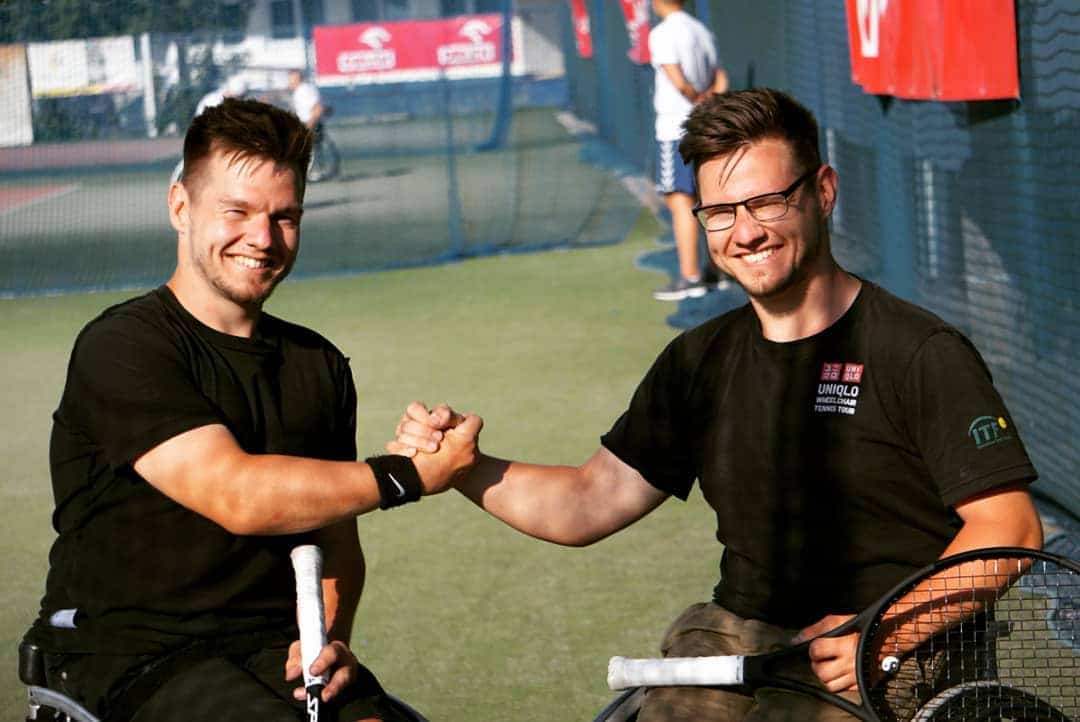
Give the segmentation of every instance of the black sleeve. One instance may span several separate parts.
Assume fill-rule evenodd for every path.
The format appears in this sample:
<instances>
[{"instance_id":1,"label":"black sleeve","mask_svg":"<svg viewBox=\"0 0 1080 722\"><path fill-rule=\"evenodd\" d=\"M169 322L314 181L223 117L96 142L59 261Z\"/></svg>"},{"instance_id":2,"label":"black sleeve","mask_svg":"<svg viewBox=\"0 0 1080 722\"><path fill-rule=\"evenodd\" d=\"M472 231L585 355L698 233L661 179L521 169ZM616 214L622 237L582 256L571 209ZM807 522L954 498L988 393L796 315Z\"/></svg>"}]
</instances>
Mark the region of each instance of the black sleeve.
<instances>
[{"instance_id":1,"label":"black sleeve","mask_svg":"<svg viewBox=\"0 0 1080 722\"><path fill-rule=\"evenodd\" d=\"M688 415L688 391L691 372L685 360L680 339L676 339L661 353L635 391L629 407L617 420L610 431L601 437L601 443L610 451L641 474L647 481L658 489L681 499L687 499L696 477L696 466L686 422Z\"/></svg>"},{"instance_id":2,"label":"black sleeve","mask_svg":"<svg viewBox=\"0 0 1080 722\"><path fill-rule=\"evenodd\" d=\"M76 342L58 415L102 449L109 464L114 468L125 466L159 444L183 432L205 425L224 422L213 405L195 386L190 368L178 343L161 330L143 319L120 315L99 319L86 328Z\"/></svg>"},{"instance_id":3,"label":"black sleeve","mask_svg":"<svg viewBox=\"0 0 1080 722\"><path fill-rule=\"evenodd\" d=\"M334 460L357 461L356 431L357 417L357 394L348 358L341 356L337 376L337 384L340 402L336 412L338 417L334 426L337 432L334 442Z\"/></svg>"},{"instance_id":4,"label":"black sleeve","mask_svg":"<svg viewBox=\"0 0 1080 722\"><path fill-rule=\"evenodd\" d=\"M973 345L956 330L946 329L934 333L916 350L905 377L902 399L909 428L945 503L953 506L972 496L1010 483L1034 481L1037 476L1021 441L1016 427L992 381L989 370Z\"/></svg>"}]
</instances>

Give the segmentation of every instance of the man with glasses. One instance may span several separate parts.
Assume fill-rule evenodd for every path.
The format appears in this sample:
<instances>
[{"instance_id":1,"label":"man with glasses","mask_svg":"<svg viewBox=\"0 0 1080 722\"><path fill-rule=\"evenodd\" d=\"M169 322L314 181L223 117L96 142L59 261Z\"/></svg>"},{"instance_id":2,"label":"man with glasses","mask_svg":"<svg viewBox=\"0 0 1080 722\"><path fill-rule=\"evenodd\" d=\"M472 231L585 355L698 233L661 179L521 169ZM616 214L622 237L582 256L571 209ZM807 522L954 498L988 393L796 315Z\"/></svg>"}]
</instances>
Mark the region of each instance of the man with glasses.
<instances>
[{"instance_id":1,"label":"man with glasses","mask_svg":"<svg viewBox=\"0 0 1080 722\"><path fill-rule=\"evenodd\" d=\"M671 625L661 645L667 657L769 652L833 629L914 571L941 556L983 546L1041 546L1041 525L1026 486L1037 477L985 364L968 340L937 317L842 269L831 254L828 221L837 199L837 172L819 157L817 124L809 111L782 92L758 89L713 96L693 110L679 151L695 171L701 202L696 208L714 261L744 287L750 302L679 336L663 350L594 455L579 467L526 464L482 455L458 489L486 510L525 533L561 544L586 545L631 525L673 495L686 500L695 479L717 516L717 539L724 545L720 579L709 602L691 606ZM749 694L712 688L657 688L647 693L638 720L851 720L845 712L808 697L773 689ZM791 672L835 692L855 696L855 636L814 641L809 663ZM403 453L435 451L443 430L459 422L455 411L414 404L409 407L388 450Z\"/></svg>"}]
</instances>

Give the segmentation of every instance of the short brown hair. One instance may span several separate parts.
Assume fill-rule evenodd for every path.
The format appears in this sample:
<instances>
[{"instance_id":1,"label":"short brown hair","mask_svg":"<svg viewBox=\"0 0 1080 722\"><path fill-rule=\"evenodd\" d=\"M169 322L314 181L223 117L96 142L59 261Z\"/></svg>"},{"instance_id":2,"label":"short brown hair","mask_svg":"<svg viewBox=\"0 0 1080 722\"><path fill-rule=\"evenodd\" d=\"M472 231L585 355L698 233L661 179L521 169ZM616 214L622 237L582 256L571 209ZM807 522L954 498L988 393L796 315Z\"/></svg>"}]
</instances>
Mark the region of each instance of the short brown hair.
<instances>
[{"instance_id":1,"label":"short brown hair","mask_svg":"<svg viewBox=\"0 0 1080 722\"><path fill-rule=\"evenodd\" d=\"M185 137L183 181L190 193L193 189L190 182L197 177L201 167L211 154L218 151L233 155L239 159L253 158L267 160L290 168L294 171L300 196L303 196L307 169L311 155L313 137L311 131L292 113L266 103L248 99L226 98L222 103L205 109L191 124Z\"/></svg>"},{"instance_id":2,"label":"short brown hair","mask_svg":"<svg viewBox=\"0 0 1080 722\"><path fill-rule=\"evenodd\" d=\"M685 163L692 165L695 177L701 165L711 159L729 154L744 146L768 138L776 138L789 143L797 159L809 169L821 165L818 137L818 125L811 111L784 92L768 88L757 88L713 95L695 107L684 124L685 133L678 149Z\"/></svg>"}]
</instances>

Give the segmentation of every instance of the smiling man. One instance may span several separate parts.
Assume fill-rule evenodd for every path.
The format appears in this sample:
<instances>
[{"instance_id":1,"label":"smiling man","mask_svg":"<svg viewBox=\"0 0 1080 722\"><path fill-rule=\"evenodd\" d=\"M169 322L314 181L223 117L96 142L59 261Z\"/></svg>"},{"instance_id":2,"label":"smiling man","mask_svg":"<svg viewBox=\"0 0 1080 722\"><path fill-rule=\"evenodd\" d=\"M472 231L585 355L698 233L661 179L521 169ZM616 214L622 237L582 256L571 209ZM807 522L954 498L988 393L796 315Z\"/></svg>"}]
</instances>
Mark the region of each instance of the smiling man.
<instances>
[{"instance_id":1,"label":"smiling man","mask_svg":"<svg viewBox=\"0 0 1080 722\"><path fill-rule=\"evenodd\" d=\"M944 555L987 546L1041 546L1041 525L1026 488L1036 475L986 367L971 343L945 322L841 268L831 254L828 223L838 195L837 173L819 157L817 124L809 111L783 92L757 89L713 95L692 110L679 150L696 175L700 202L695 209L714 262L743 286L750 302L679 336L664 349L593 456L580 466L544 466L484 456L456 487L484 509L527 534L562 544L584 546L640 520L672 495L686 500L695 481L717 517L717 539L724 545L720 579L709 602L692 605L669 627L660 647L666 656L767 653L831 629L875 600L908 574ZM657 688L646 693L639 722L762 720L851 720L847 713L806 696L766 688L751 695L714 688ZM444 406L431 411L418 402L409 406L388 449L415 457L440 448L445 433L467 420ZM809 662L790 672L810 683L856 696L853 662L855 638L850 636L813 642ZM988 418L999 420L992 445L970 431Z\"/></svg>"},{"instance_id":2,"label":"smiling man","mask_svg":"<svg viewBox=\"0 0 1080 722\"><path fill-rule=\"evenodd\" d=\"M263 304L292 268L299 248L306 165L310 157L311 132L292 114L255 101L228 99L193 120L184 143L184 177L168 191L169 216L178 236L177 268L165 286L108 309L84 328L74 346L62 399L54 417L50 454L57 531L41 613L26 639L44 651L48 685L67 694L104 719L149 721L252 720L305 720L290 549L312 541L324 548L324 589L329 639L312 671L330 677L323 698L335 705L340 720L400 720L374 676L359 664L347 645L365 574L354 516L442 491L471 457L474 446L467 433L446 445L447 453L402 464L402 457L374 457L358 464L355 441L356 395L347 358L323 336L263 312Z\"/></svg>"}]
</instances>

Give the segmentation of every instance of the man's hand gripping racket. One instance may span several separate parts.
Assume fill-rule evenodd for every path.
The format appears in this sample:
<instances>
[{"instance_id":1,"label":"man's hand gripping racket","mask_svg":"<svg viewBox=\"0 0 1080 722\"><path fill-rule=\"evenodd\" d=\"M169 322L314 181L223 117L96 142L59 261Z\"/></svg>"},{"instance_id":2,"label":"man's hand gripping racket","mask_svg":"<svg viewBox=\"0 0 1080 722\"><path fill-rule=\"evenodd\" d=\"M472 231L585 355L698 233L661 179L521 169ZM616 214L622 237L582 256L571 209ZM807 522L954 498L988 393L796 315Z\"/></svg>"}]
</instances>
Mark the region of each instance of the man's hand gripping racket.
<instances>
[{"instance_id":1,"label":"man's hand gripping racket","mask_svg":"<svg viewBox=\"0 0 1080 722\"><path fill-rule=\"evenodd\" d=\"M785 676L780 670L785 660L806 659L812 639L784 650L763 655L652 659L611 658L607 680L611 688L700 685L711 686L742 685L746 688L774 687L807 694L831 703L868 722L951 720L975 721L1028 720L1043 722L1080 721L1080 564L1075 560L1019 548L993 548L964 553L939 561L906 579L864 612L822 636L836 638L858 633L855 676L862 701L858 704L805 681Z\"/></svg>"}]
</instances>

